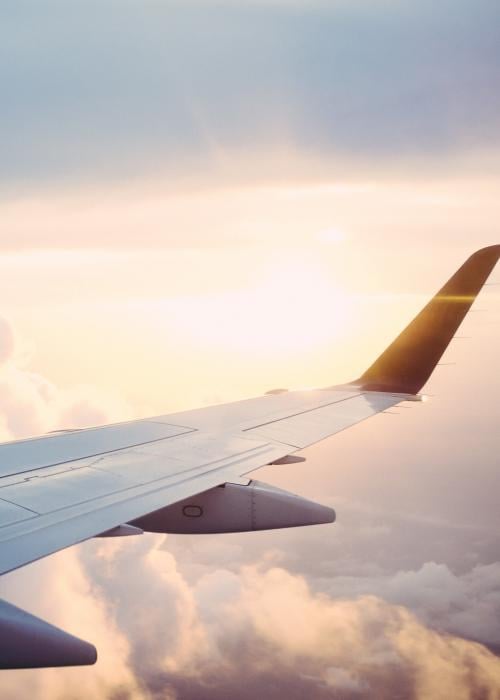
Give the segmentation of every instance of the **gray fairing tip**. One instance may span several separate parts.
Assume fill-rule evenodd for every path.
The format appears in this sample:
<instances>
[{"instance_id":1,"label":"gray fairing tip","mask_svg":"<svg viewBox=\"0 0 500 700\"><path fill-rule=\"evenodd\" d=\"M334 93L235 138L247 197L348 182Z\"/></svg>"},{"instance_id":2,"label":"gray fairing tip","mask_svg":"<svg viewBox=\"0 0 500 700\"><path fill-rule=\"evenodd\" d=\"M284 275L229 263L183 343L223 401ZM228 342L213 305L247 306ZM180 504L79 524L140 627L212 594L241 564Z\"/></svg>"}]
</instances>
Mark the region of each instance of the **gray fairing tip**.
<instances>
[{"instance_id":1,"label":"gray fairing tip","mask_svg":"<svg viewBox=\"0 0 500 700\"><path fill-rule=\"evenodd\" d=\"M5 601L0 601L0 669L20 669L50 667L94 665L97 659L97 651L93 645L65 632L50 624Z\"/></svg>"}]
</instances>

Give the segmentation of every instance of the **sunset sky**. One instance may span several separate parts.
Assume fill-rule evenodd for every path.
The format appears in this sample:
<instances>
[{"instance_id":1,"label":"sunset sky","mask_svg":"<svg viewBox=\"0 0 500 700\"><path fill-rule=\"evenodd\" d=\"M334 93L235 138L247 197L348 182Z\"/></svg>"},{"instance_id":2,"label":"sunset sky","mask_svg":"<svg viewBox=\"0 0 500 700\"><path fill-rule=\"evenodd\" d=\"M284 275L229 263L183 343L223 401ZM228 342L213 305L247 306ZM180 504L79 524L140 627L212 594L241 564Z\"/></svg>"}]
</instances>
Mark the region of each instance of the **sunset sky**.
<instances>
[{"instance_id":1,"label":"sunset sky","mask_svg":"<svg viewBox=\"0 0 500 700\"><path fill-rule=\"evenodd\" d=\"M500 4L495 0L420 0L74 0L6 0L0 9L0 438L6 439L184 409L257 395L274 388L322 387L356 378L465 259L478 248L500 242ZM275 532L196 537L152 536L113 542L91 541L0 579L0 596L96 644L101 656L95 668L4 673L0 679L1 700L87 698L149 700L284 698L500 699L500 437L500 272L498 268L426 390L430 400L379 416L304 452L305 464L264 468L257 478L336 507L337 524Z\"/></svg>"}]
</instances>

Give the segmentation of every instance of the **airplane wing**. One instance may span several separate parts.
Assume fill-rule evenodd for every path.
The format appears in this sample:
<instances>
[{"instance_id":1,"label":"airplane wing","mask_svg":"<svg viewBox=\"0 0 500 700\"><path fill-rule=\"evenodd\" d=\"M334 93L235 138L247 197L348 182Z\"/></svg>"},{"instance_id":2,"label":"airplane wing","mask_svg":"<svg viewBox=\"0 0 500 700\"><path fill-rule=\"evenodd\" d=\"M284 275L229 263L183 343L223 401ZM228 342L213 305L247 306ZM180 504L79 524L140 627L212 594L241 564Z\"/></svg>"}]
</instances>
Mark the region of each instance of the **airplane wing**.
<instances>
[{"instance_id":1,"label":"airplane wing","mask_svg":"<svg viewBox=\"0 0 500 700\"><path fill-rule=\"evenodd\" d=\"M95 536L121 536L149 531L188 533L229 532L334 522L334 510L248 478L248 474L270 463L301 461L294 453L406 400L420 400L419 394L500 256L500 246L491 246L473 254L392 344L358 380L345 385L309 391L274 391L262 397L174 414L82 430L66 431L0 445L0 575L62 549ZM0 605L0 668L21 668L95 663L95 648L2 601Z\"/></svg>"}]
</instances>

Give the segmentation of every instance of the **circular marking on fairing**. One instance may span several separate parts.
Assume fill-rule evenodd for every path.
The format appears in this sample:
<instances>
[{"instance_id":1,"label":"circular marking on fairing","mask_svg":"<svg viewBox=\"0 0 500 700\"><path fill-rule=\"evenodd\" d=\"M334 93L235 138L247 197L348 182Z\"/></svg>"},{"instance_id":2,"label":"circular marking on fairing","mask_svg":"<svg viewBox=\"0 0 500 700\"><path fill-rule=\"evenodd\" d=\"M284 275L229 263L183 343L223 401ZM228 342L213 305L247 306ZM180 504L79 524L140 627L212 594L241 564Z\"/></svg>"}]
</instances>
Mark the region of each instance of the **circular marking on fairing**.
<instances>
[{"instance_id":1,"label":"circular marking on fairing","mask_svg":"<svg viewBox=\"0 0 500 700\"><path fill-rule=\"evenodd\" d=\"M199 517L203 515L203 510L200 506L196 505L187 505L183 507L183 514L187 517L195 518Z\"/></svg>"}]
</instances>

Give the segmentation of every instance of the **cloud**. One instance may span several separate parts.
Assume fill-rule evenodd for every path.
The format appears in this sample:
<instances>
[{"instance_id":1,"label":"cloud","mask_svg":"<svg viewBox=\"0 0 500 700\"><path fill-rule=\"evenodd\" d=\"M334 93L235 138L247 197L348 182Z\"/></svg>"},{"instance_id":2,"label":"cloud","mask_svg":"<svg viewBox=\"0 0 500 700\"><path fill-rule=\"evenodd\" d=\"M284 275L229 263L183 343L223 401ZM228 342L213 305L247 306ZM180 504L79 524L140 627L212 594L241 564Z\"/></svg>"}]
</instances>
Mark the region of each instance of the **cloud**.
<instances>
[{"instance_id":1,"label":"cloud","mask_svg":"<svg viewBox=\"0 0 500 700\"><path fill-rule=\"evenodd\" d=\"M237 696L245 700L263 694L270 698L330 697L336 691L346 698L448 697L464 698L495 697L500 685L500 661L481 645L429 629L410 610L374 595L357 595L354 589L346 597L313 592L304 578L273 564L273 557L263 556L257 563L243 565L235 572L223 567L204 570L193 585L187 582L183 569L189 555L173 557L163 537L145 538L121 543L91 542L80 549L81 564L96 600L91 604L111 614L109 628L116 636L129 639L128 667L135 677L131 687L140 687L144 698L229 698ZM479 601L484 590L475 589ZM401 588L396 575L394 585Z\"/></svg>"},{"instance_id":2,"label":"cloud","mask_svg":"<svg viewBox=\"0 0 500 700\"><path fill-rule=\"evenodd\" d=\"M333 600L323 596L312 596L304 580L280 569L271 569L262 576L251 570L243 573L243 594L234 607L235 617L248 617L259 638L270 643L275 655L271 654L269 664L277 663L295 670L304 661L310 675L316 672L325 684L347 691L346 678L352 684L354 692L367 691L371 697L392 697L391 686L398 675L404 686L412 685L416 697L468 697L474 683L491 682L499 682L500 663L479 647L433 633L420 624L409 612L371 596L348 600ZM462 664L468 659L477 666L478 676L469 684Z\"/></svg>"},{"instance_id":3,"label":"cloud","mask_svg":"<svg viewBox=\"0 0 500 700\"><path fill-rule=\"evenodd\" d=\"M24 569L2 577L1 586L2 597L70 632L88 640L99 640L99 664L91 669L50 669L15 672L2 672L2 698L9 700L32 698L38 700L62 700L69 697L77 699L119 697L125 700L139 700L144 697L133 674L127 664L129 641L115 624L112 613L112 602L96 595L94 584L83 567L77 548L72 548L35 563Z\"/></svg>"},{"instance_id":4,"label":"cloud","mask_svg":"<svg viewBox=\"0 0 500 700\"><path fill-rule=\"evenodd\" d=\"M395 605L400 605L410 609L426 624L438 630L456 634L466 638L480 640L483 644L500 645L500 631L496 622L500 613L500 591L498 587L500 572L500 563L496 562L488 565L478 565L460 575L454 573L444 564L428 561L419 570L399 571L395 574L387 574L356 576L340 576L332 578L327 588L329 594L336 598L373 594Z\"/></svg>"},{"instance_id":5,"label":"cloud","mask_svg":"<svg viewBox=\"0 0 500 700\"><path fill-rule=\"evenodd\" d=\"M176 560L169 552L161 547L164 537L139 537L134 542L115 544L101 543L96 554L95 547L89 546L82 554L88 574L105 600L113 600L116 623L131 642L129 663L138 676L149 675L159 669L171 672L183 667L187 673L195 667L198 658L208 653L206 635L197 615L193 593L178 569ZM105 563L101 567L101 556Z\"/></svg>"},{"instance_id":6,"label":"cloud","mask_svg":"<svg viewBox=\"0 0 500 700\"><path fill-rule=\"evenodd\" d=\"M0 317L0 365L3 364L11 358L14 352L15 342L14 333L11 326L5 318Z\"/></svg>"},{"instance_id":7,"label":"cloud","mask_svg":"<svg viewBox=\"0 0 500 700\"><path fill-rule=\"evenodd\" d=\"M41 375L24 368L27 361L26 351L16 339L11 324L4 318L0 317L0 439L5 440L43 434L53 430L92 426L130 417L131 408L118 398L90 386L76 386L63 390Z\"/></svg>"}]
</instances>

